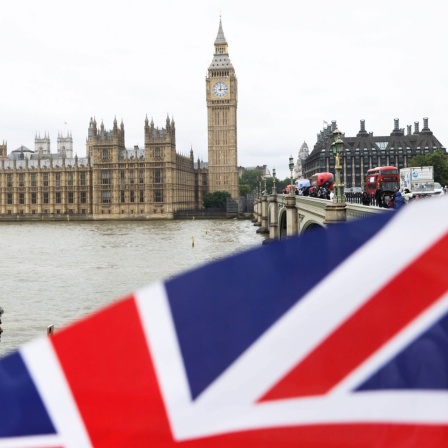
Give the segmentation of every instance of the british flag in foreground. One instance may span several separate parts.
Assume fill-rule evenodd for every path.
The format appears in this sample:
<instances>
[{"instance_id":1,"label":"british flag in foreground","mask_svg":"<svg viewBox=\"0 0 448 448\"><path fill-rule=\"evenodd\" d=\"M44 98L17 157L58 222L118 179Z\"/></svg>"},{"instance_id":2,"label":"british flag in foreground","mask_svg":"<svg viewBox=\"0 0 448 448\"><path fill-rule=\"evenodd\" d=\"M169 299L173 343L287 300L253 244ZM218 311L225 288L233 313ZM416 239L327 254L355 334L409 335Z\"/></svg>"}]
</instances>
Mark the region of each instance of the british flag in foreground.
<instances>
[{"instance_id":1,"label":"british flag in foreground","mask_svg":"<svg viewBox=\"0 0 448 448\"><path fill-rule=\"evenodd\" d=\"M428 199L393 212L311 233L276 244L261 247L194 270L163 283L154 284L57 333L54 337L37 340L0 360L0 447L299 447L448 447L448 200Z\"/></svg>"}]
</instances>

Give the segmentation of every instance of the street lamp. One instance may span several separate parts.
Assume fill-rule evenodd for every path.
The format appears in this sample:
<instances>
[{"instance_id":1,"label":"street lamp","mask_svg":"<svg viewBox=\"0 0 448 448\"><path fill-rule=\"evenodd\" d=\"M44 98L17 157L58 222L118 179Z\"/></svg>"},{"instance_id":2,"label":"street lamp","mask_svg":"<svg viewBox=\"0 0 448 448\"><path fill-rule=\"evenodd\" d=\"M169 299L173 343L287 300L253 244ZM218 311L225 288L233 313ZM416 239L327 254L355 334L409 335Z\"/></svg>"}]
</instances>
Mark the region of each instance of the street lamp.
<instances>
[{"instance_id":1,"label":"street lamp","mask_svg":"<svg viewBox=\"0 0 448 448\"><path fill-rule=\"evenodd\" d=\"M293 178L294 158L293 160L292 154L289 159L290 178L291 180L290 189L289 193L291 194L289 195L294 195Z\"/></svg>"},{"instance_id":2,"label":"street lamp","mask_svg":"<svg viewBox=\"0 0 448 448\"><path fill-rule=\"evenodd\" d=\"M264 194L267 195L267 174L265 174L264 177Z\"/></svg>"},{"instance_id":3,"label":"street lamp","mask_svg":"<svg viewBox=\"0 0 448 448\"><path fill-rule=\"evenodd\" d=\"M343 144L343 140L341 138L341 132L336 128L333 133L332 151L335 157L335 172L336 176L335 181L335 187L336 191L333 198L333 203L345 203L345 196L343 192L343 185L340 180L340 170L341 172L340 157L344 148Z\"/></svg>"},{"instance_id":4,"label":"street lamp","mask_svg":"<svg viewBox=\"0 0 448 448\"><path fill-rule=\"evenodd\" d=\"M275 181L276 183L276 171L274 167L273 170L273 185L272 194L275 194L276 192Z\"/></svg>"}]
</instances>

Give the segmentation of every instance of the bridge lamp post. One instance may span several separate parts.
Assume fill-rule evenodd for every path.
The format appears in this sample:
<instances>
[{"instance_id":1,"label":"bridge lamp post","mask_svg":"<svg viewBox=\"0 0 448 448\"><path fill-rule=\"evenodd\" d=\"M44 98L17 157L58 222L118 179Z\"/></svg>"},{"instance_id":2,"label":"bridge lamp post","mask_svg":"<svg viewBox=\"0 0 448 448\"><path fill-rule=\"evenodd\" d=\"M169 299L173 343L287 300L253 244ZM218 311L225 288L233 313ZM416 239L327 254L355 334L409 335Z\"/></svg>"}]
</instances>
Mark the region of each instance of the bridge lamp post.
<instances>
[{"instance_id":1,"label":"bridge lamp post","mask_svg":"<svg viewBox=\"0 0 448 448\"><path fill-rule=\"evenodd\" d=\"M273 169L273 185L272 194L275 194L276 193L276 189L275 185L276 181L276 171L274 167Z\"/></svg>"},{"instance_id":2,"label":"bridge lamp post","mask_svg":"<svg viewBox=\"0 0 448 448\"><path fill-rule=\"evenodd\" d=\"M289 193L290 195L294 195L293 178L294 158L293 160L292 154L289 159L289 163L290 175L291 183Z\"/></svg>"},{"instance_id":3,"label":"bridge lamp post","mask_svg":"<svg viewBox=\"0 0 448 448\"><path fill-rule=\"evenodd\" d=\"M264 194L267 195L267 176L265 173L264 178Z\"/></svg>"},{"instance_id":4,"label":"bridge lamp post","mask_svg":"<svg viewBox=\"0 0 448 448\"><path fill-rule=\"evenodd\" d=\"M336 164L335 165L335 187L336 191L333 198L333 203L344 204L345 202L345 196L343 190L344 185L341 183L340 176L340 172L342 168L340 164L340 157L344 149L343 142L341 138L341 133L337 128L333 133L333 137L332 150L335 157Z\"/></svg>"}]
</instances>

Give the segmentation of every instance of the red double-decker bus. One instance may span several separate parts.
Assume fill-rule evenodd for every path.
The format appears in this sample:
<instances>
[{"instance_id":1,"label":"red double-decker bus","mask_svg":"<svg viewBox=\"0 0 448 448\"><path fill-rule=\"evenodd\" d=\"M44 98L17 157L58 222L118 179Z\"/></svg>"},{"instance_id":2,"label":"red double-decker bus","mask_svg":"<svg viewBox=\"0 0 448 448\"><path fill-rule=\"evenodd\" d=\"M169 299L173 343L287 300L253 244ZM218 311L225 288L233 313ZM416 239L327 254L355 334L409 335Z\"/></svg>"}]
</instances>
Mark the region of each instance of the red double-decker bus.
<instances>
[{"instance_id":1,"label":"red double-decker bus","mask_svg":"<svg viewBox=\"0 0 448 448\"><path fill-rule=\"evenodd\" d=\"M399 171L397 167L391 166L385 166L383 167L379 167L373 168L368 170L366 174L366 190L370 195L375 194L379 186L387 196L394 192L395 188L399 188L400 184Z\"/></svg>"},{"instance_id":2,"label":"red double-decker bus","mask_svg":"<svg viewBox=\"0 0 448 448\"><path fill-rule=\"evenodd\" d=\"M334 183L334 177L332 173L328 172L323 172L321 173L317 173L313 175L312 176L310 180L311 187L314 187L318 189L321 188L326 188L326 189L331 191L333 189Z\"/></svg>"}]
</instances>

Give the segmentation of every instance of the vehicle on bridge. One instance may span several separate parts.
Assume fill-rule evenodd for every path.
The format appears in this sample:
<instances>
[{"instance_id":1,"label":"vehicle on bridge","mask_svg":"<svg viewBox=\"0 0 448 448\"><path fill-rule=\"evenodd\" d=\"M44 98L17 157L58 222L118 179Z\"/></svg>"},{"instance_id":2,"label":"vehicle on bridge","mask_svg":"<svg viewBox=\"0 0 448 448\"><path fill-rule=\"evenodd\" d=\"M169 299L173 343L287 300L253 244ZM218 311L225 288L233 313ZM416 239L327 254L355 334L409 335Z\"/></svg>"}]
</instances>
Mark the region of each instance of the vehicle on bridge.
<instances>
[{"instance_id":1,"label":"vehicle on bridge","mask_svg":"<svg viewBox=\"0 0 448 448\"><path fill-rule=\"evenodd\" d=\"M317 189L324 188L327 190L331 191L333 188L335 182L334 181L334 177L332 173L328 172L323 172L321 173L317 173L311 176L310 182L311 186Z\"/></svg>"},{"instance_id":2,"label":"vehicle on bridge","mask_svg":"<svg viewBox=\"0 0 448 448\"><path fill-rule=\"evenodd\" d=\"M383 192L383 196L391 196L396 188L400 188L400 177L398 168L393 166L385 166L373 168L368 170L366 174L366 191L371 195L375 195L378 189L381 188Z\"/></svg>"},{"instance_id":3,"label":"vehicle on bridge","mask_svg":"<svg viewBox=\"0 0 448 448\"><path fill-rule=\"evenodd\" d=\"M362 194L363 192L362 188L360 187L348 187L344 189L344 194L346 194L346 195L351 193L354 194Z\"/></svg>"},{"instance_id":4,"label":"vehicle on bridge","mask_svg":"<svg viewBox=\"0 0 448 448\"><path fill-rule=\"evenodd\" d=\"M297 179L295 182L295 184L296 188L301 189L312 186L311 185L309 179Z\"/></svg>"}]
</instances>

